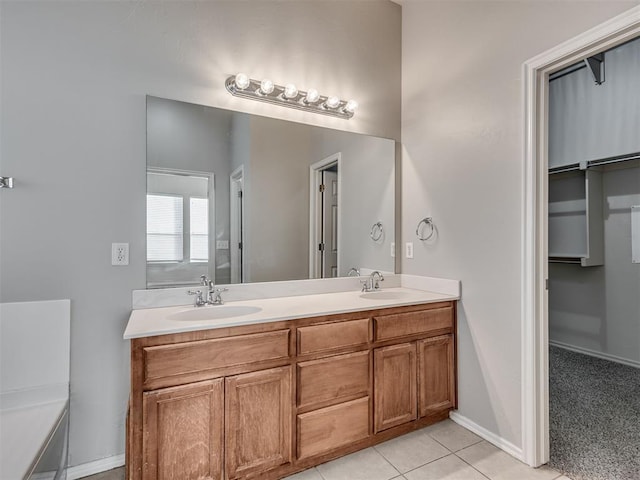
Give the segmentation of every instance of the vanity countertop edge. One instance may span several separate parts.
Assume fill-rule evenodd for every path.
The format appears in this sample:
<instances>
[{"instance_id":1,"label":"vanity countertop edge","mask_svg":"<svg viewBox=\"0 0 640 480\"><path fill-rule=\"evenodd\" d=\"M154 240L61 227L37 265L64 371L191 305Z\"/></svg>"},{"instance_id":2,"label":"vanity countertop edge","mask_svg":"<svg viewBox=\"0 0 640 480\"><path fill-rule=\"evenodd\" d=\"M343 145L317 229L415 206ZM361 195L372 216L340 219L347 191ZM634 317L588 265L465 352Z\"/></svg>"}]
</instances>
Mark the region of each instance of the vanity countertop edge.
<instances>
[{"instance_id":1,"label":"vanity countertop edge","mask_svg":"<svg viewBox=\"0 0 640 480\"><path fill-rule=\"evenodd\" d=\"M213 329L224 328L321 316L404 306L416 305L459 300L460 295L433 292L414 288L399 287L383 289L379 292L398 292L402 298L361 298L361 291L350 291L270 298L253 300L226 302L224 306L213 306L196 307L189 305L132 310L123 338L127 340L137 338ZM245 315L212 320L199 320L195 321L175 320L168 318L177 313L196 308L205 309L225 308L225 306L259 307L260 311Z\"/></svg>"}]
</instances>

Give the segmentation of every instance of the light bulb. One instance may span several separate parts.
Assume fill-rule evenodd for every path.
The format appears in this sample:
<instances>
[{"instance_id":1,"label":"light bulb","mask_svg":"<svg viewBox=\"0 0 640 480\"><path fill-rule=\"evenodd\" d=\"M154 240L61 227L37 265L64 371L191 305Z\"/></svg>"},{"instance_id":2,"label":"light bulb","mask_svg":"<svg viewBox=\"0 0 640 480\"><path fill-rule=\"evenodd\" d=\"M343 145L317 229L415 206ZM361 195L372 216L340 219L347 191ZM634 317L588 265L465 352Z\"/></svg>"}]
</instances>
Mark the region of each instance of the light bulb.
<instances>
[{"instance_id":1,"label":"light bulb","mask_svg":"<svg viewBox=\"0 0 640 480\"><path fill-rule=\"evenodd\" d=\"M250 80L248 76L246 74L242 73L238 73L235 77L235 86L241 90L243 90L250 86Z\"/></svg>"},{"instance_id":2,"label":"light bulb","mask_svg":"<svg viewBox=\"0 0 640 480\"><path fill-rule=\"evenodd\" d=\"M290 99L294 98L297 96L298 92L297 87L293 84L290 83L286 85L283 93L285 98Z\"/></svg>"},{"instance_id":3,"label":"light bulb","mask_svg":"<svg viewBox=\"0 0 640 480\"><path fill-rule=\"evenodd\" d=\"M344 108L345 111L349 113L354 113L355 111L358 107L358 103L354 100L349 100L346 104Z\"/></svg>"},{"instance_id":4,"label":"light bulb","mask_svg":"<svg viewBox=\"0 0 640 480\"><path fill-rule=\"evenodd\" d=\"M310 104L316 103L319 99L320 97L319 92L315 89L309 89L304 100L305 103Z\"/></svg>"},{"instance_id":5,"label":"light bulb","mask_svg":"<svg viewBox=\"0 0 640 480\"><path fill-rule=\"evenodd\" d=\"M338 107L340 103L340 99L339 98L334 96L329 96L325 102L326 107L330 108L334 108Z\"/></svg>"},{"instance_id":6,"label":"light bulb","mask_svg":"<svg viewBox=\"0 0 640 480\"><path fill-rule=\"evenodd\" d=\"M274 85L272 81L268 79L263 79L260 85L260 93L267 95L273 92L274 88Z\"/></svg>"}]
</instances>

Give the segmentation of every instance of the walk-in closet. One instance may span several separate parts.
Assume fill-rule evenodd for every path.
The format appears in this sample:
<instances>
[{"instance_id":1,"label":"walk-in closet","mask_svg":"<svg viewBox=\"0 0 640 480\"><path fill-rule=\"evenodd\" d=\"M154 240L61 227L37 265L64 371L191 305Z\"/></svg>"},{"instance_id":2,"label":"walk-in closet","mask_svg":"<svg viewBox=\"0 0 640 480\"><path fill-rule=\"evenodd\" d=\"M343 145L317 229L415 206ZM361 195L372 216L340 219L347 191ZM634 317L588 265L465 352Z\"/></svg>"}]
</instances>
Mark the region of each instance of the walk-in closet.
<instances>
[{"instance_id":1,"label":"walk-in closet","mask_svg":"<svg viewBox=\"0 0 640 480\"><path fill-rule=\"evenodd\" d=\"M549 350L550 466L562 471L573 480L623 480L640 478L640 39L636 39L551 75L549 82L549 210Z\"/></svg>"}]
</instances>

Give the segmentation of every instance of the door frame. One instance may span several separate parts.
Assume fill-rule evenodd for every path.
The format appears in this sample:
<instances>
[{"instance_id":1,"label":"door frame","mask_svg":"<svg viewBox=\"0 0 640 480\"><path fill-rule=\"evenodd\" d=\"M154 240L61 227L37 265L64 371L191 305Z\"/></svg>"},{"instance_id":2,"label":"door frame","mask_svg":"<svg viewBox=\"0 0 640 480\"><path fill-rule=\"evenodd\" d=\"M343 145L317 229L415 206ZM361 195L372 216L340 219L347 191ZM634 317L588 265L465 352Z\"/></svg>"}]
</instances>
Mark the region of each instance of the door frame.
<instances>
[{"instance_id":1,"label":"door frame","mask_svg":"<svg viewBox=\"0 0 640 480\"><path fill-rule=\"evenodd\" d=\"M549 440L548 295L545 284L548 278L548 159L547 155L548 135L548 75L599 52L607 50L640 36L640 6L631 9L525 62L523 67L524 129L523 169L522 226L521 264L522 270L521 344L522 360L522 446L523 460L535 468L549 461Z\"/></svg>"},{"instance_id":2,"label":"door frame","mask_svg":"<svg viewBox=\"0 0 640 480\"><path fill-rule=\"evenodd\" d=\"M318 276L321 271L321 267L320 263L321 257L318 253L317 244L317 236L321 226L322 218L318 208L320 200L318 189L322 179L322 171L335 164L338 169L338 232L337 237L338 253L337 268L340 273L340 263L341 227L340 229L342 212L341 205L341 175L342 163L341 152L337 152L326 157L321 160L310 165L309 186L309 263L309 278L320 278Z\"/></svg>"},{"instance_id":3,"label":"door frame","mask_svg":"<svg viewBox=\"0 0 640 480\"><path fill-rule=\"evenodd\" d=\"M230 264L230 283L241 283L246 281L244 254L246 246L245 237L244 179L244 167L240 166L230 174L230 226L229 224L230 232L229 258ZM240 204L240 209L238 209L237 198L239 190L244 193ZM236 223L239 216L241 220L239 225ZM242 243L242 249L238 248L238 243ZM238 262L240 274L237 273L238 267ZM236 233L239 227L240 234ZM240 188L237 187L240 183Z\"/></svg>"}]
</instances>

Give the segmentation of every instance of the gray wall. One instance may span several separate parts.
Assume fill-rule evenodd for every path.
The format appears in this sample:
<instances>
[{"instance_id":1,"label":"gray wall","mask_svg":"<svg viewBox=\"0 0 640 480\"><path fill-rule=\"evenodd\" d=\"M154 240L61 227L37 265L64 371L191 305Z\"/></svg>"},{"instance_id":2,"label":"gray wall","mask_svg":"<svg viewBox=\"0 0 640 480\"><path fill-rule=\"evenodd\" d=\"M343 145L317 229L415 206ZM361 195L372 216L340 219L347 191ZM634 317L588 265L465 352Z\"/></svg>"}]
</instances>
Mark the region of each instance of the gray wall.
<instances>
[{"instance_id":1,"label":"gray wall","mask_svg":"<svg viewBox=\"0 0 640 480\"><path fill-rule=\"evenodd\" d=\"M147 266L147 284L173 281L198 282L200 274L206 274L219 284L230 283L229 249L215 250L216 240L229 240L229 176L231 172L231 140L228 136L233 116L232 111L225 115L223 110L213 110L203 106L148 96L147 105L147 166L188 170L200 172L214 172L215 216L214 238L210 238L210 252L214 252L214 258L208 263L215 265L215 269L206 269L201 272L202 266L187 264L184 272L159 264L151 264Z\"/></svg>"},{"instance_id":2,"label":"gray wall","mask_svg":"<svg viewBox=\"0 0 640 480\"><path fill-rule=\"evenodd\" d=\"M70 465L77 465L124 452L124 420L129 387L129 344L121 339L131 308L131 290L145 288L145 94L398 139L400 132L400 7L390 2L319 2L232 1L202 2L91 2L0 2L1 114L0 158L2 175L16 177L16 189L0 192L0 298L2 302L70 298L72 307L71 419ZM271 106L233 97L224 90L224 78L239 71L281 82L291 81L300 86L359 100L361 111L349 121ZM110 266L111 242L130 242L130 266Z\"/></svg>"},{"instance_id":3,"label":"gray wall","mask_svg":"<svg viewBox=\"0 0 640 480\"><path fill-rule=\"evenodd\" d=\"M335 131L323 131L313 140L316 145L314 157L311 164L338 152L341 152L341 168L339 175L342 196L339 202L342 209L338 231L340 246L338 254L339 276L345 276L352 267L393 272L395 262L391 255L391 244L395 242L394 222L395 192L395 143L386 139L352 135ZM383 224L384 236L376 243L370 238L371 226L379 221Z\"/></svg>"},{"instance_id":4,"label":"gray wall","mask_svg":"<svg viewBox=\"0 0 640 480\"><path fill-rule=\"evenodd\" d=\"M309 180L309 152L312 131L305 125L286 124L259 117L252 117L250 122L251 128L251 186L245 189L246 227L245 235L248 251L245 257L245 266L248 282L309 279L308 256Z\"/></svg>"},{"instance_id":5,"label":"gray wall","mask_svg":"<svg viewBox=\"0 0 640 480\"><path fill-rule=\"evenodd\" d=\"M639 91L640 65L640 40L635 40L605 53L605 82L599 86L595 84L590 70L585 68L551 81L549 89L549 166L554 166L575 163L640 151L640 95Z\"/></svg>"},{"instance_id":6,"label":"gray wall","mask_svg":"<svg viewBox=\"0 0 640 480\"><path fill-rule=\"evenodd\" d=\"M640 204L640 167L636 161L607 168L603 175L603 194L605 245L604 266L583 268L575 265L550 264L549 319L549 339L573 347L640 365L640 265L631 263L631 206ZM640 39L605 53L606 82L599 86L595 85L588 70L583 69L552 81L550 85L549 147L550 165L558 165L596 159L640 151Z\"/></svg>"},{"instance_id":7,"label":"gray wall","mask_svg":"<svg viewBox=\"0 0 640 480\"><path fill-rule=\"evenodd\" d=\"M463 290L458 315L459 413L518 448L522 447L521 404L521 249L523 182L522 140L523 130L522 64L530 58L638 4L634 1L551 2L451 1L403 1L402 137L404 146L402 169L402 241L414 241L414 258L402 261L402 273L461 279ZM432 215L439 233L433 242L418 242L414 231L418 221L428 215Z\"/></svg>"}]
</instances>

